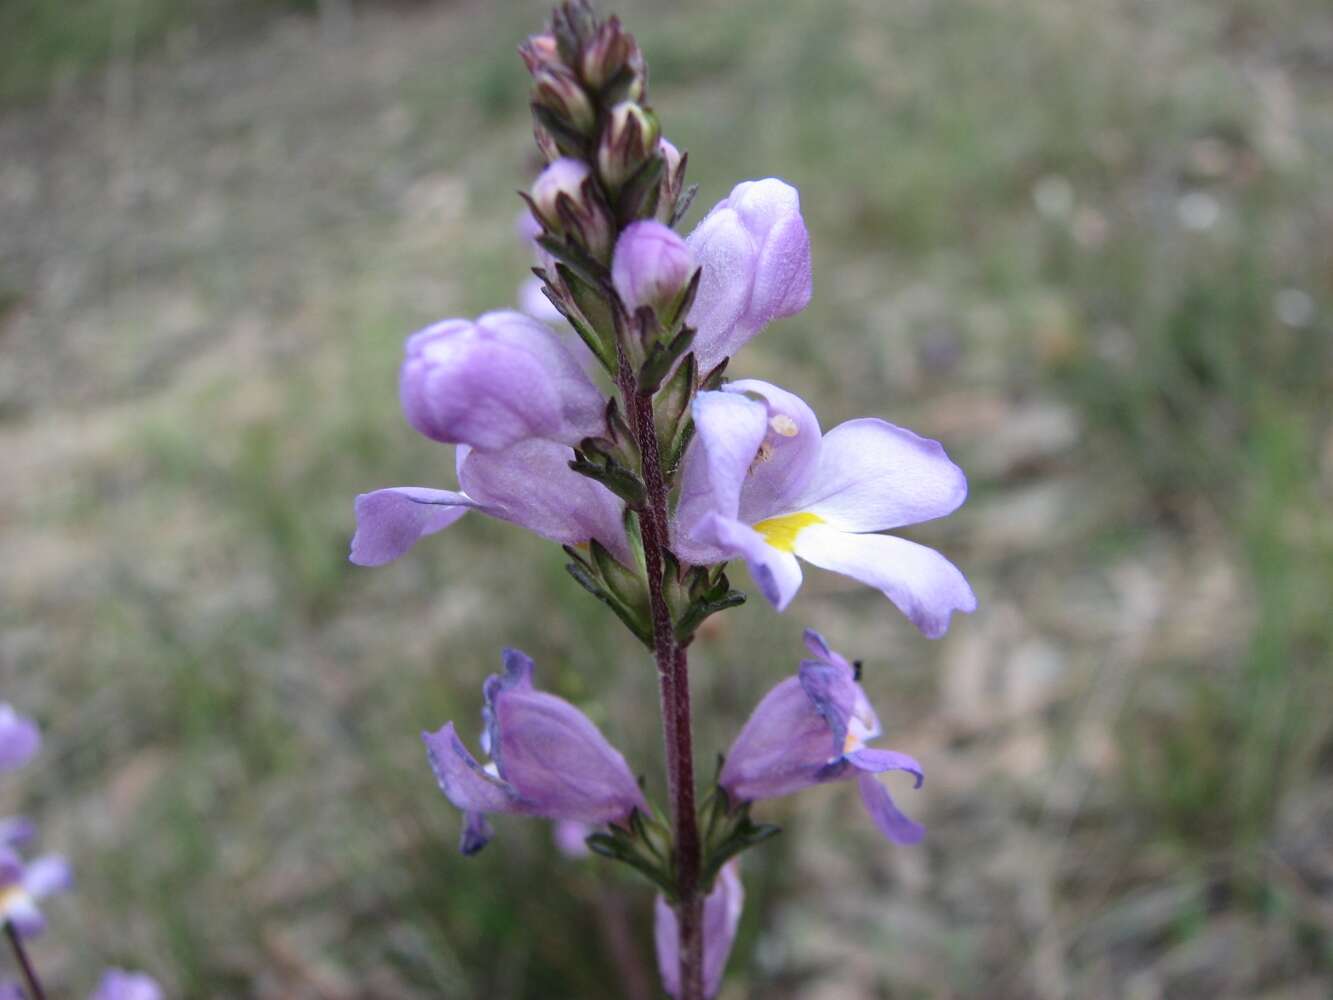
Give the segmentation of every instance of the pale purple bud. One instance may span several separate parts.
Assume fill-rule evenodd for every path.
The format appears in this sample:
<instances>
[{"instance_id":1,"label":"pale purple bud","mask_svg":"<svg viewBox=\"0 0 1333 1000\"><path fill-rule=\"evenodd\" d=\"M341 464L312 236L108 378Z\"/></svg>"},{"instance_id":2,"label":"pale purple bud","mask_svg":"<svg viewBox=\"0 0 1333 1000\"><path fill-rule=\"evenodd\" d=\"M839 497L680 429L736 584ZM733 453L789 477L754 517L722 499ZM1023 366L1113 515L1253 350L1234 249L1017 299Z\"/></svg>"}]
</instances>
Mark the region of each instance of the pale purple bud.
<instances>
[{"instance_id":1,"label":"pale purple bud","mask_svg":"<svg viewBox=\"0 0 1333 1000\"><path fill-rule=\"evenodd\" d=\"M577 132L587 134L596 123L596 112L588 95L572 72L562 66L554 64L543 64L534 71L533 102L548 109Z\"/></svg>"},{"instance_id":2,"label":"pale purple bud","mask_svg":"<svg viewBox=\"0 0 1333 1000\"><path fill-rule=\"evenodd\" d=\"M604 260L610 249L613 232L612 223L586 163L567 157L561 157L550 163L536 179L531 189L532 207L548 233L573 237L598 258Z\"/></svg>"},{"instance_id":3,"label":"pale purple bud","mask_svg":"<svg viewBox=\"0 0 1333 1000\"><path fill-rule=\"evenodd\" d=\"M660 222L646 220L633 223L625 229L617 241L612 261L612 278L615 289L627 309L632 312L641 307L650 307L663 316L678 302L688 286L696 268L692 253L682 238Z\"/></svg>"},{"instance_id":4,"label":"pale purple bud","mask_svg":"<svg viewBox=\"0 0 1333 1000\"><path fill-rule=\"evenodd\" d=\"M147 974L112 968L105 971L95 991L89 996L89 1000L163 1000L164 994L159 984Z\"/></svg>"},{"instance_id":5,"label":"pale purple bud","mask_svg":"<svg viewBox=\"0 0 1333 1000\"><path fill-rule=\"evenodd\" d=\"M771 320L796 314L809 303L812 287L809 237L800 212L799 195L794 187L775 178L739 183L727 198L718 203L686 239L703 271L700 287L688 319L699 332L693 345L702 371L732 355Z\"/></svg>"},{"instance_id":6,"label":"pale purple bud","mask_svg":"<svg viewBox=\"0 0 1333 1000\"><path fill-rule=\"evenodd\" d=\"M660 126L656 116L652 111L632 101L623 101L612 108L598 145L597 160L599 174L610 188L618 188L631 178L655 152L660 134Z\"/></svg>"},{"instance_id":7,"label":"pale purple bud","mask_svg":"<svg viewBox=\"0 0 1333 1000\"><path fill-rule=\"evenodd\" d=\"M27 763L39 750L41 742L40 730L34 721L19 714L9 703L0 703L0 771L13 770Z\"/></svg>"},{"instance_id":8,"label":"pale purple bud","mask_svg":"<svg viewBox=\"0 0 1333 1000\"><path fill-rule=\"evenodd\" d=\"M859 683L856 669L830 648L819 634L807 629L805 643L815 658L802 661L797 676L780 682L759 703L728 751L717 782L735 803L780 797L820 783L858 777L863 800L874 822L887 838L899 843L914 843L920 840L925 830L898 811L887 791L872 775L895 769L913 774L917 788L925 778L920 765L907 754L868 747L867 743L881 735L880 722Z\"/></svg>"},{"instance_id":9,"label":"pale purple bud","mask_svg":"<svg viewBox=\"0 0 1333 1000\"><path fill-rule=\"evenodd\" d=\"M445 320L409 337L400 377L400 397L409 424L426 436L439 442L468 444L480 451L497 451L527 439L544 439L570 445L603 432L605 400L578 362L552 331L532 318L513 311L486 313L475 321Z\"/></svg>"},{"instance_id":10,"label":"pale purple bud","mask_svg":"<svg viewBox=\"0 0 1333 1000\"><path fill-rule=\"evenodd\" d=\"M734 859L723 866L704 904L702 935L703 941L703 990L705 998L715 997L720 988L723 974L737 931L744 901L744 891L740 881L738 861ZM665 990L673 1000L680 995L680 961L679 928L675 912L664 897L659 894L655 903L654 937L659 968Z\"/></svg>"},{"instance_id":11,"label":"pale purple bud","mask_svg":"<svg viewBox=\"0 0 1333 1000\"><path fill-rule=\"evenodd\" d=\"M491 833L484 819L486 813L515 813L595 825L625 822L635 810L647 811L646 801L624 758L605 738L591 720L568 702L532 687L533 661L517 650L504 651L505 674L490 676L484 687L486 703L482 713L486 724L481 743L493 760L487 767L477 762L459 739L451 722L435 733L422 733L431 765L443 794L467 816L461 846L466 855L482 849Z\"/></svg>"}]
</instances>

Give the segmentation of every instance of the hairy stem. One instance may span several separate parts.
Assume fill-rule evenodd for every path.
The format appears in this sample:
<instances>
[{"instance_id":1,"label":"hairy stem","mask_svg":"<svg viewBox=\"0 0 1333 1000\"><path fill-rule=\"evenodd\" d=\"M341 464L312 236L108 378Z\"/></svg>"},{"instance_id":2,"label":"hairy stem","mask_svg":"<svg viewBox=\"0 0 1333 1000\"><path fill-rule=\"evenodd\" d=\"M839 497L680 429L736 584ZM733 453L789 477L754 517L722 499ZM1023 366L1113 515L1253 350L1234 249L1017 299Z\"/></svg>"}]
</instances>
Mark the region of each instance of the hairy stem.
<instances>
[{"instance_id":1,"label":"hairy stem","mask_svg":"<svg viewBox=\"0 0 1333 1000\"><path fill-rule=\"evenodd\" d=\"M703 1000L702 923L703 900L700 892L701 844L696 812L687 651L676 641L672 616L663 592L663 576L668 545L667 488L657 441L651 395L641 394L622 352L619 380L641 456L642 471L647 493L647 506L640 516L653 626L654 654L658 671L675 850L674 864L678 897L677 908L680 962L680 1000Z\"/></svg>"},{"instance_id":2,"label":"hairy stem","mask_svg":"<svg viewBox=\"0 0 1333 1000\"><path fill-rule=\"evenodd\" d=\"M30 1000L45 1000L45 993L31 963L21 938L12 922L6 921L4 927L22 973Z\"/></svg>"}]
</instances>

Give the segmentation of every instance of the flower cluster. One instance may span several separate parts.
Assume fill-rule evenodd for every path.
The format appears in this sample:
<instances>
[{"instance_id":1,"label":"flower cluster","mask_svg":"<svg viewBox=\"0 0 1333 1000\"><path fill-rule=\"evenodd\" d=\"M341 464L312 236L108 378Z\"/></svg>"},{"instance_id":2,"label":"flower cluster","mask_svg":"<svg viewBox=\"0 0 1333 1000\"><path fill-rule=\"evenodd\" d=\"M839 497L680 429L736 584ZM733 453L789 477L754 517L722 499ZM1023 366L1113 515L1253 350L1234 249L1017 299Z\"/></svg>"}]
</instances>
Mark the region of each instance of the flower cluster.
<instances>
[{"instance_id":1,"label":"flower cluster","mask_svg":"<svg viewBox=\"0 0 1333 1000\"><path fill-rule=\"evenodd\" d=\"M37 996L40 988L23 949L22 940L42 934L47 921L37 903L44 898L71 888L73 879L71 868L63 855L46 855L26 863L17 850L35 837L35 825L25 817L0 818L0 917L25 973L30 991ZM20 714L9 703L0 703L0 771L12 771L29 762L39 751L41 744L40 729L34 721ZM162 1000L162 993L155 981L146 975L113 969L107 971L89 1000ZM17 984L0 982L0 997L24 998L24 988Z\"/></svg>"},{"instance_id":2,"label":"flower cluster","mask_svg":"<svg viewBox=\"0 0 1333 1000\"><path fill-rule=\"evenodd\" d=\"M574 580L607 605L655 655L661 689L671 808L658 811L621 755L577 706L533 686L533 661L515 650L504 652L504 672L485 681L481 764L450 724L422 735L439 788L464 815L461 851L473 855L493 837L489 814L523 814L553 820L559 840L632 865L658 884L656 947L668 993L689 1000L716 993L743 903L736 855L777 831L749 819L752 803L854 776L875 827L896 844L920 841L924 829L901 813L877 775L899 769L923 781L921 765L905 755L869 746L881 730L854 668L813 630L805 634L810 657L760 701L724 759L711 795L695 806L686 650L704 619L744 600L726 577L729 562L743 560L758 590L780 612L790 605L802 582L801 561L853 578L879 591L928 638L943 636L954 613L975 610L975 596L959 569L934 550L888 532L947 515L964 503L967 480L939 444L876 417L849 420L824 433L809 404L770 382L725 377L735 354L770 323L803 311L812 294L810 242L797 189L777 177L741 182L683 238L674 231L695 193L684 184L688 157L665 138L647 99L647 69L637 45L615 17L599 22L583 0L570 0L519 50L531 75L535 137L548 163L529 188L519 230L535 256L534 278L519 291L522 309L438 322L408 338L398 386L405 418L418 433L453 448L457 490L413 484L359 495L350 558L360 565L385 565L472 511L513 523L564 546Z\"/></svg>"}]
</instances>

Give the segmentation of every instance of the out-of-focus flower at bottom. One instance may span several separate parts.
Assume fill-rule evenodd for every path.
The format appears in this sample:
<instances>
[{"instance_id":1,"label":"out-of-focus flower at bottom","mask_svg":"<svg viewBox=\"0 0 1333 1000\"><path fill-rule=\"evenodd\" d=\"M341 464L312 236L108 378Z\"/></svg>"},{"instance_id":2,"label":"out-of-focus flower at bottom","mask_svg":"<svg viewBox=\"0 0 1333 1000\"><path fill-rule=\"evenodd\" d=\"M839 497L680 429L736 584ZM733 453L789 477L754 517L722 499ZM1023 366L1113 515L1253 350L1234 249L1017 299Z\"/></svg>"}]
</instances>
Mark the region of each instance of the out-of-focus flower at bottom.
<instances>
[{"instance_id":1,"label":"out-of-focus flower at bottom","mask_svg":"<svg viewBox=\"0 0 1333 1000\"><path fill-rule=\"evenodd\" d=\"M163 1000L164 994L159 984L151 977L143 973L131 972L111 967L105 971L95 991L89 996L89 1000Z\"/></svg>"},{"instance_id":2,"label":"out-of-focus flower at bottom","mask_svg":"<svg viewBox=\"0 0 1333 1000\"><path fill-rule=\"evenodd\" d=\"M45 929L45 918L36 903L44 897L69 889L72 885L72 872L65 858L55 855L45 856L25 865L17 853L7 848L0 848L0 920L12 925L20 935L30 938L39 934Z\"/></svg>"},{"instance_id":3,"label":"out-of-focus flower at bottom","mask_svg":"<svg viewBox=\"0 0 1333 1000\"><path fill-rule=\"evenodd\" d=\"M722 867L711 891L705 900L703 916L703 985L705 998L715 997L720 987L723 973L735 938L744 901L744 892L739 876L739 863L733 860ZM665 990L674 999L680 994L679 963L679 928L675 912L665 898L660 895L656 898L654 933L657 959Z\"/></svg>"}]
</instances>

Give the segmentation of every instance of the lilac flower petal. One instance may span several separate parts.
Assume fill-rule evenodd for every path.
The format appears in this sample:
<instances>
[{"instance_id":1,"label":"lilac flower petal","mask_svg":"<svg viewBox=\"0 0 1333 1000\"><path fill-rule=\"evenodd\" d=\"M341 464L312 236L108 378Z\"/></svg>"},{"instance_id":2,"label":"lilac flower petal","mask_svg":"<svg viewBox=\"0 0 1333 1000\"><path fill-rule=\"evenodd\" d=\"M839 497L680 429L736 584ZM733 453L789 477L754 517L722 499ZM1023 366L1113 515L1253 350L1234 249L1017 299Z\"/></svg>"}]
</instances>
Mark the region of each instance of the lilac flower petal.
<instances>
[{"instance_id":1,"label":"lilac flower petal","mask_svg":"<svg viewBox=\"0 0 1333 1000\"><path fill-rule=\"evenodd\" d=\"M702 271L699 287L688 317L689 324L697 329L694 347L700 370L706 372L728 356L754 332L744 328L737 330L749 301L758 255L758 247L736 213L728 208L724 200L708 214L688 236L686 241Z\"/></svg>"},{"instance_id":2,"label":"lilac flower petal","mask_svg":"<svg viewBox=\"0 0 1333 1000\"><path fill-rule=\"evenodd\" d=\"M768 431L766 407L741 395L724 392L702 392L696 398L693 405L695 436L686 456L683 472L681 498L677 509L674 551L687 562L704 565L726 558L714 546L698 539L695 533L701 522L713 514L735 519L739 511L741 491L751 465Z\"/></svg>"},{"instance_id":3,"label":"lilac flower petal","mask_svg":"<svg viewBox=\"0 0 1333 1000\"><path fill-rule=\"evenodd\" d=\"M26 1000L25 995L22 989L18 984L11 982L0 982L0 1000Z\"/></svg>"},{"instance_id":4,"label":"lilac flower petal","mask_svg":"<svg viewBox=\"0 0 1333 1000\"><path fill-rule=\"evenodd\" d=\"M21 883L24 872L24 867L22 859L18 853L8 846L0 845L0 899L3 899L3 891Z\"/></svg>"},{"instance_id":5,"label":"lilac flower petal","mask_svg":"<svg viewBox=\"0 0 1333 1000\"><path fill-rule=\"evenodd\" d=\"M832 736L828 723L815 708L798 677L790 677L772 688L758 704L727 752L718 782L734 801L754 801L788 795L829 779L833 775L826 770L831 758Z\"/></svg>"},{"instance_id":6,"label":"lilac flower petal","mask_svg":"<svg viewBox=\"0 0 1333 1000\"><path fill-rule=\"evenodd\" d=\"M872 774L863 772L858 779L858 783L863 803L879 831L894 843L909 845L920 842L924 836L925 828L909 818L899 810L888 791Z\"/></svg>"},{"instance_id":7,"label":"lilac flower petal","mask_svg":"<svg viewBox=\"0 0 1333 1000\"><path fill-rule=\"evenodd\" d=\"M482 750L492 757L503 776L502 748L498 730L499 720L496 705L497 698L506 691L517 690L529 691L533 689L534 661L522 651L506 647L502 652L503 674L489 676L483 684L483 693L485 701L482 712L485 725L481 738Z\"/></svg>"},{"instance_id":8,"label":"lilac flower petal","mask_svg":"<svg viewBox=\"0 0 1333 1000\"><path fill-rule=\"evenodd\" d=\"M765 436L743 486L738 518L746 523L753 524L770 517L807 509L794 505L814 477L821 450L821 433L817 417L808 405L796 395L762 380L738 380L727 385L724 391L737 394L753 394L763 398L767 407Z\"/></svg>"},{"instance_id":9,"label":"lilac flower petal","mask_svg":"<svg viewBox=\"0 0 1333 1000\"><path fill-rule=\"evenodd\" d=\"M164 994L159 984L151 977L145 974L113 968L105 971L95 991L89 996L89 1000L164 1000Z\"/></svg>"},{"instance_id":10,"label":"lilac flower petal","mask_svg":"<svg viewBox=\"0 0 1333 1000\"><path fill-rule=\"evenodd\" d=\"M23 877L23 889L35 899L41 899L52 894L69 890L73 884L73 874L72 869L65 857L58 855L47 855L36 859L27 865Z\"/></svg>"},{"instance_id":11,"label":"lilac flower petal","mask_svg":"<svg viewBox=\"0 0 1333 1000\"><path fill-rule=\"evenodd\" d=\"M964 473L947 456L941 445L879 419L865 418L842 423L823 437L817 472L793 509L815 513L840 530L852 532L875 532L943 517L959 507L968 495Z\"/></svg>"},{"instance_id":12,"label":"lilac flower petal","mask_svg":"<svg viewBox=\"0 0 1333 1000\"><path fill-rule=\"evenodd\" d=\"M714 515L703 521L695 532L695 538L732 556L743 556L759 589L778 611L783 611L794 597L802 582L802 572L795 556L771 546L752 528L737 521Z\"/></svg>"},{"instance_id":13,"label":"lilac flower petal","mask_svg":"<svg viewBox=\"0 0 1333 1000\"><path fill-rule=\"evenodd\" d=\"M843 755L850 722L858 701L859 688L850 670L837 665L804 661L798 675L801 686L815 710L829 727L830 756L835 758Z\"/></svg>"},{"instance_id":14,"label":"lilac flower petal","mask_svg":"<svg viewBox=\"0 0 1333 1000\"><path fill-rule=\"evenodd\" d=\"M879 773L891 770L901 770L912 774L915 779L915 787L919 789L924 781L924 772L920 764L909 755L895 751L872 748L862 748L847 755L847 760L862 772Z\"/></svg>"},{"instance_id":15,"label":"lilac flower petal","mask_svg":"<svg viewBox=\"0 0 1333 1000\"><path fill-rule=\"evenodd\" d=\"M23 893L18 893L4 901L0 914L4 921L12 925L19 935L25 938L31 938L39 935L46 929L46 919L30 895Z\"/></svg>"},{"instance_id":16,"label":"lilac flower petal","mask_svg":"<svg viewBox=\"0 0 1333 1000\"><path fill-rule=\"evenodd\" d=\"M423 732L422 737L426 745L428 758L440 789L453 805L466 813L518 812L513 790L504 782L488 773L468 751L457 734L453 723L447 723L435 733Z\"/></svg>"},{"instance_id":17,"label":"lilac flower petal","mask_svg":"<svg viewBox=\"0 0 1333 1000\"><path fill-rule=\"evenodd\" d=\"M518 793L523 811L552 818L570 819L593 824L623 821L635 808L648 812L642 791L624 759L586 715L562 698L528 688L514 687L496 693L493 704L496 721L493 744L502 777Z\"/></svg>"},{"instance_id":18,"label":"lilac flower petal","mask_svg":"<svg viewBox=\"0 0 1333 1000\"><path fill-rule=\"evenodd\" d=\"M9 703L0 703L0 771L13 770L25 764L38 752L41 742L40 729L34 721L20 714Z\"/></svg>"},{"instance_id":19,"label":"lilac flower petal","mask_svg":"<svg viewBox=\"0 0 1333 1000\"><path fill-rule=\"evenodd\" d=\"M813 656L825 662L832 662L831 657L836 655L821 634L814 629L806 628L803 633L803 640L807 648Z\"/></svg>"},{"instance_id":20,"label":"lilac flower petal","mask_svg":"<svg viewBox=\"0 0 1333 1000\"><path fill-rule=\"evenodd\" d=\"M482 850L494 836L494 831L485 814L481 812L464 812L464 822L460 835L459 852L465 856L472 856Z\"/></svg>"},{"instance_id":21,"label":"lilac flower petal","mask_svg":"<svg viewBox=\"0 0 1333 1000\"><path fill-rule=\"evenodd\" d=\"M585 841L596 830L592 825L571 820L558 820L553 825L553 837L557 850L566 857L572 859L582 859L592 854Z\"/></svg>"},{"instance_id":22,"label":"lilac flower petal","mask_svg":"<svg viewBox=\"0 0 1333 1000\"><path fill-rule=\"evenodd\" d=\"M530 440L496 453L482 453L474 450L463 453L458 467L460 482L466 494L485 507L486 513L519 525L561 544L581 544L595 537L627 565L630 560L623 522L623 503L606 488L569 468L573 455L571 448L548 441Z\"/></svg>"},{"instance_id":23,"label":"lilac flower petal","mask_svg":"<svg viewBox=\"0 0 1333 1000\"><path fill-rule=\"evenodd\" d=\"M502 311L485 314L474 321L446 320L409 337L400 377L400 392L406 418L416 430L438 442L468 444L480 450L497 451L529 438L545 438L568 445L603 432L605 398L550 328L519 312Z\"/></svg>"},{"instance_id":24,"label":"lilac flower petal","mask_svg":"<svg viewBox=\"0 0 1333 1000\"><path fill-rule=\"evenodd\" d=\"M819 567L850 576L880 590L929 638L937 638L946 633L953 611L972 612L976 607L975 596L961 572L936 551L904 539L885 535L844 533L825 525L812 525L799 532L795 541L795 552L801 558Z\"/></svg>"},{"instance_id":25,"label":"lilac flower petal","mask_svg":"<svg viewBox=\"0 0 1333 1000\"><path fill-rule=\"evenodd\" d=\"M462 493L418 487L394 487L359 495L355 503L357 529L351 543L350 562L364 566L384 565L403 555L421 538L442 530L455 522L477 504Z\"/></svg>"},{"instance_id":26,"label":"lilac flower petal","mask_svg":"<svg viewBox=\"0 0 1333 1000\"><path fill-rule=\"evenodd\" d=\"M672 229L654 220L642 220L631 224L620 234L615 247L612 264L612 282L624 306L632 313L638 308L646 306L656 309L677 301L692 277L695 267L693 256L685 243Z\"/></svg>"},{"instance_id":27,"label":"lilac flower petal","mask_svg":"<svg viewBox=\"0 0 1333 1000\"><path fill-rule=\"evenodd\" d=\"M712 889L704 903L703 926L703 991L705 998L714 997L719 992L726 964L735 939L744 902L744 890L739 878L738 863L734 860L723 866ZM680 960L679 927L675 913L664 897L659 895L655 901L654 939L659 968L665 990L673 1000L680 994L679 964Z\"/></svg>"},{"instance_id":28,"label":"lilac flower petal","mask_svg":"<svg viewBox=\"0 0 1333 1000\"><path fill-rule=\"evenodd\" d=\"M27 817L17 816L0 819L0 845L13 846L19 846L30 841L35 834L35 825L32 820Z\"/></svg>"},{"instance_id":29,"label":"lilac flower petal","mask_svg":"<svg viewBox=\"0 0 1333 1000\"><path fill-rule=\"evenodd\" d=\"M717 204L686 240L703 270L700 288L688 320L699 330L694 345L702 369L706 370L734 353L770 321L799 312L808 304L811 292L809 237L799 211L799 196L795 188L775 178L739 183L727 198Z\"/></svg>"}]
</instances>

